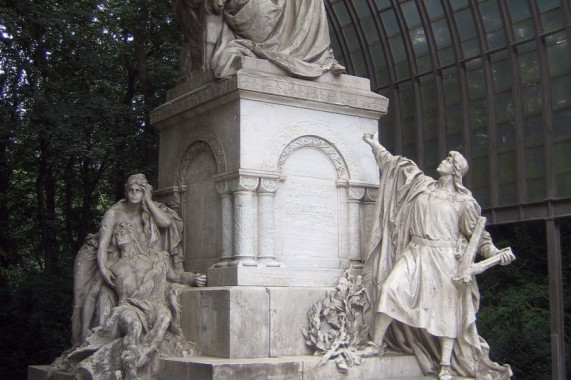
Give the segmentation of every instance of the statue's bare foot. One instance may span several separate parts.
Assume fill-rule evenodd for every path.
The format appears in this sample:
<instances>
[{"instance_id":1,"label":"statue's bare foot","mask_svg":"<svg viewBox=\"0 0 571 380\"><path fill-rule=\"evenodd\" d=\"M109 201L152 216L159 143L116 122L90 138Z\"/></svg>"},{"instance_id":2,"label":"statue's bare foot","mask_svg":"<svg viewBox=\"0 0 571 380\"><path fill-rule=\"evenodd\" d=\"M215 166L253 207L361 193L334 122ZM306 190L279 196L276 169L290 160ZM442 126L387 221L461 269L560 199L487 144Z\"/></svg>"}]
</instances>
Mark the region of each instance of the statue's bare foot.
<instances>
[{"instance_id":1,"label":"statue's bare foot","mask_svg":"<svg viewBox=\"0 0 571 380\"><path fill-rule=\"evenodd\" d=\"M450 370L450 366L448 365L441 365L441 368L439 374L438 373L439 380L451 380L453 379L452 374Z\"/></svg>"}]
</instances>

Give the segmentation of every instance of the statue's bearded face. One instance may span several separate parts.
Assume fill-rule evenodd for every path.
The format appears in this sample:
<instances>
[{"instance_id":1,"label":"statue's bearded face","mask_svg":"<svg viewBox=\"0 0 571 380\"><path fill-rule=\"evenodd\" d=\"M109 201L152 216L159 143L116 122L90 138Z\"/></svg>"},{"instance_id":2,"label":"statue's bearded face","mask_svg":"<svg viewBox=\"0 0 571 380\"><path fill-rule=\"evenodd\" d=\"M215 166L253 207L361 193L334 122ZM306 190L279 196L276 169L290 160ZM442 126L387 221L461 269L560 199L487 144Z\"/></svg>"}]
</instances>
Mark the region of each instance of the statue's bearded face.
<instances>
[{"instance_id":1,"label":"statue's bearded face","mask_svg":"<svg viewBox=\"0 0 571 380\"><path fill-rule=\"evenodd\" d=\"M137 204L140 203L143 199L144 194L143 190L140 185L132 184L127 190L127 198L130 204L131 203Z\"/></svg>"}]
</instances>

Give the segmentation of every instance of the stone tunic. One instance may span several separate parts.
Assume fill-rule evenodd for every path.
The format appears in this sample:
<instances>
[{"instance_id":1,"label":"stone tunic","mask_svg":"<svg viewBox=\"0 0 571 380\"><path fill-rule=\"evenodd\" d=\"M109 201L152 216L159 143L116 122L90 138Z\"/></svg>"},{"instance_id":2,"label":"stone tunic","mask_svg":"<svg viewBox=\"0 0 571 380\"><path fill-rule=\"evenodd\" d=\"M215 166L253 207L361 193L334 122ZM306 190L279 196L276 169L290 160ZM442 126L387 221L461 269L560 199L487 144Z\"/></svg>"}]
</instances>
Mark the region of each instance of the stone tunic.
<instances>
[{"instance_id":1,"label":"stone tunic","mask_svg":"<svg viewBox=\"0 0 571 380\"><path fill-rule=\"evenodd\" d=\"M457 273L460 260L458 249L460 234L471 236L472 228L479 215L471 197L445 191L432 184L423 192L418 195L411 207L410 230L411 240L400 257L383 285L378 310L410 326L426 329L431 335L457 338L459 326L458 318L462 315L458 290L450 278Z\"/></svg>"}]
</instances>

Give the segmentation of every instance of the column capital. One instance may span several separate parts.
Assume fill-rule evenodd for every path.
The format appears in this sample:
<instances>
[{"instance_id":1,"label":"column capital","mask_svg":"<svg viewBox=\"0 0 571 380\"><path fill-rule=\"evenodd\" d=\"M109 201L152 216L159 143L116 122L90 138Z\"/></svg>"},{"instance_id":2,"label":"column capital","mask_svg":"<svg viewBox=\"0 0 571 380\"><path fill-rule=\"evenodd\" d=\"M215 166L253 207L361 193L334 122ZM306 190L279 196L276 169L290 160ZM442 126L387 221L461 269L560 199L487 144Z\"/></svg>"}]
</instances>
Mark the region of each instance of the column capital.
<instances>
[{"instance_id":1,"label":"column capital","mask_svg":"<svg viewBox=\"0 0 571 380\"><path fill-rule=\"evenodd\" d=\"M367 187L365 190L365 192L363 200L365 202L375 202L377 198L378 194L378 187Z\"/></svg>"},{"instance_id":2,"label":"column capital","mask_svg":"<svg viewBox=\"0 0 571 380\"><path fill-rule=\"evenodd\" d=\"M356 186L350 185L347 188L347 193L348 201L359 201L364 197L365 193L365 188L360 186Z\"/></svg>"},{"instance_id":3,"label":"column capital","mask_svg":"<svg viewBox=\"0 0 571 380\"><path fill-rule=\"evenodd\" d=\"M258 193L270 193L274 194L277 190L279 186L279 178L269 178L261 177L260 180L258 190L257 188Z\"/></svg>"},{"instance_id":4,"label":"column capital","mask_svg":"<svg viewBox=\"0 0 571 380\"><path fill-rule=\"evenodd\" d=\"M230 188L232 192L241 191L256 191L259 184L259 178L255 177L244 176L240 175L239 177L233 178L228 181Z\"/></svg>"}]
</instances>

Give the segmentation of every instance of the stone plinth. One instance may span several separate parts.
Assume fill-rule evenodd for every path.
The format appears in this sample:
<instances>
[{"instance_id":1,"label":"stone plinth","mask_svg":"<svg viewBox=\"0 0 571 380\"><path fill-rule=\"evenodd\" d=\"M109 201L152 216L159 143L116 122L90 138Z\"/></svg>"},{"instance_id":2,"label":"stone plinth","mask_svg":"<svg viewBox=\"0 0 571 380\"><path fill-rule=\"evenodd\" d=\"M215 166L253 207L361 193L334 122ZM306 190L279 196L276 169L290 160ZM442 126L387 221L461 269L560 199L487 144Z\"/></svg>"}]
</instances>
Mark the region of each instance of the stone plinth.
<instances>
[{"instance_id":1,"label":"stone plinth","mask_svg":"<svg viewBox=\"0 0 571 380\"><path fill-rule=\"evenodd\" d=\"M313 287L240 287L220 287L188 290L182 294L181 301L183 311L181 320L185 338L196 343L197 347L204 355L223 358L261 358L298 355L308 355L312 353L305 344L301 329L307 326L307 312L314 302L324 299L328 292L333 292L333 288Z\"/></svg>"},{"instance_id":2,"label":"stone plinth","mask_svg":"<svg viewBox=\"0 0 571 380\"><path fill-rule=\"evenodd\" d=\"M345 75L338 76L328 73L313 81L291 78L270 62L249 58L236 59L237 74L217 81L207 75L184 83L170 91L168 102L152 112L151 119L161 136L158 197L181 214L185 225L184 244L187 270L205 272L208 268L253 267L267 268L268 276L272 276L271 268L284 267L301 271L316 268L338 270L360 264L363 254L363 236L367 235L365 220L369 214L378 181L378 168L362 140L363 134L377 131L379 117L386 112L388 100L370 90L369 80ZM336 282L326 275L318 285L331 286ZM231 270L223 276L240 276L240 270ZM296 285L293 275L289 283L283 283L284 275L279 281L280 285ZM219 285L238 285L223 280ZM243 285L261 285L252 281Z\"/></svg>"},{"instance_id":3,"label":"stone plinth","mask_svg":"<svg viewBox=\"0 0 571 380\"><path fill-rule=\"evenodd\" d=\"M381 358L365 358L360 366L351 367L346 375L338 371L333 360L322 366L318 366L320 358L313 356L304 356L258 359L224 359L208 357L200 357L185 359L173 359L161 360L159 380L224 380L228 379L245 380L265 380L269 379L276 380L332 380L355 379L366 380L381 379L405 379L409 380L417 378L423 379L422 373L414 356L410 355L388 355ZM434 379L432 376L427 379Z\"/></svg>"}]
</instances>

